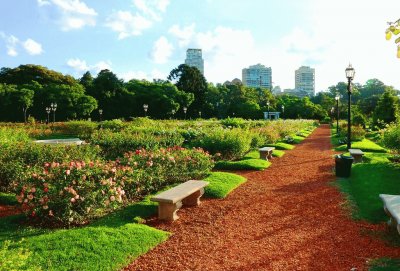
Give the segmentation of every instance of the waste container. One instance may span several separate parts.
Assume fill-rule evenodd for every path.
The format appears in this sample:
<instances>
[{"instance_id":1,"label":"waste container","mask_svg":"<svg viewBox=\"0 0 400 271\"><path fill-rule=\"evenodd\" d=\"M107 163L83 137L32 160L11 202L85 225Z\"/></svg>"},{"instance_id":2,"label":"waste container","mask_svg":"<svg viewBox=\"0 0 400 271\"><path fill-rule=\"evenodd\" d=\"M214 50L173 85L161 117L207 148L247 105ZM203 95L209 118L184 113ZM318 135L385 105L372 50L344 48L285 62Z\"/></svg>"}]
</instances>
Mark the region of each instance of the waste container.
<instances>
[{"instance_id":1,"label":"waste container","mask_svg":"<svg viewBox=\"0 0 400 271\"><path fill-rule=\"evenodd\" d=\"M335 164L336 176L339 177L350 177L351 173L351 168L354 158L351 156L340 155L336 155L335 158Z\"/></svg>"}]
</instances>

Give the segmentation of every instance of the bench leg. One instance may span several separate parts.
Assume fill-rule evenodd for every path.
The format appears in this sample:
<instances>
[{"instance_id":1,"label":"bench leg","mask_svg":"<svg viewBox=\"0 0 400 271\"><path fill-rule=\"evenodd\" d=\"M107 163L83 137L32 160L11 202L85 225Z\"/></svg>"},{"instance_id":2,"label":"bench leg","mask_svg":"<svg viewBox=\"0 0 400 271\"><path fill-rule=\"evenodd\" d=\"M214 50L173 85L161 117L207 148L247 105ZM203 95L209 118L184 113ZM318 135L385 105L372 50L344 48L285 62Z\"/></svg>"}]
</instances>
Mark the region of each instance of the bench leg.
<instances>
[{"instance_id":1,"label":"bench leg","mask_svg":"<svg viewBox=\"0 0 400 271\"><path fill-rule=\"evenodd\" d=\"M200 190L190 195L184 199L182 201L184 206L196 206L200 205L200 199L201 197L204 193L204 188L201 188Z\"/></svg>"},{"instance_id":2,"label":"bench leg","mask_svg":"<svg viewBox=\"0 0 400 271\"><path fill-rule=\"evenodd\" d=\"M178 219L179 218L177 214L176 214L178 210L182 207L182 202L176 202L175 204L169 203L159 202L158 209L158 218L161 220L173 221Z\"/></svg>"},{"instance_id":3,"label":"bench leg","mask_svg":"<svg viewBox=\"0 0 400 271\"><path fill-rule=\"evenodd\" d=\"M362 157L364 156L360 155L353 155L354 161L354 163L362 163L363 162Z\"/></svg>"},{"instance_id":4,"label":"bench leg","mask_svg":"<svg viewBox=\"0 0 400 271\"><path fill-rule=\"evenodd\" d=\"M264 151L260 151L260 159L267 160L268 162L268 153Z\"/></svg>"},{"instance_id":5,"label":"bench leg","mask_svg":"<svg viewBox=\"0 0 400 271\"><path fill-rule=\"evenodd\" d=\"M266 160L271 159L272 159L272 151L269 151L267 157L268 159Z\"/></svg>"}]
</instances>

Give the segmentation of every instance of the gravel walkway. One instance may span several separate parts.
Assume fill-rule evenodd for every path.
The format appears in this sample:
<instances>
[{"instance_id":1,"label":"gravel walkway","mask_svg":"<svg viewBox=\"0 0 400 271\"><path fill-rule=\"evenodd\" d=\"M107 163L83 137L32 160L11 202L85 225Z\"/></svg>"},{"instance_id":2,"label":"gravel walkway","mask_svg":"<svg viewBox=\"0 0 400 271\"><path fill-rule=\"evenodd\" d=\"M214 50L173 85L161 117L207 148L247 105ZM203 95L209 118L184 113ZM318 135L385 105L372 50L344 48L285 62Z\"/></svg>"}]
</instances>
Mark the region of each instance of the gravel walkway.
<instances>
[{"instance_id":1,"label":"gravel walkway","mask_svg":"<svg viewBox=\"0 0 400 271\"><path fill-rule=\"evenodd\" d=\"M315 130L313 134L291 151L287 151L283 158L274 158L272 166L263 172L238 173L248 178L248 182L241 186L223 200L204 200L198 208L183 209L178 212L180 219L172 223L162 223L154 219L150 221L150 225L173 233L172 237L132 263L126 270L342 270L354 269L365 270L368 259L382 257L400 257L400 249L387 247L380 239L372 235L386 230L385 224L375 225L352 221L342 206L344 201L338 190L328 183L335 179L332 171L334 161L329 138L330 132L329 127L325 125Z\"/></svg>"}]
</instances>

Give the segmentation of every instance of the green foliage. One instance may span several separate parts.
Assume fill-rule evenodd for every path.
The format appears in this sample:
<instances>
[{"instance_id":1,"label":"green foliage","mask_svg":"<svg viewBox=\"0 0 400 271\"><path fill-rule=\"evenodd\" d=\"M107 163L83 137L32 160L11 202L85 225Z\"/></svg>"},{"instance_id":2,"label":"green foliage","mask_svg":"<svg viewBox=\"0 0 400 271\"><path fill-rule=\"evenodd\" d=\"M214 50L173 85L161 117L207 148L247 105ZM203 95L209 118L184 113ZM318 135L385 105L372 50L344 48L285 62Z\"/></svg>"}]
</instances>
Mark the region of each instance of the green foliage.
<instances>
[{"instance_id":1,"label":"green foliage","mask_svg":"<svg viewBox=\"0 0 400 271\"><path fill-rule=\"evenodd\" d=\"M205 196L209 198L224 198L235 189L246 181L246 178L235 174L223 172L212 172L208 177L203 180L209 182L209 185L205 189Z\"/></svg>"},{"instance_id":2,"label":"green foliage","mask_svg":"<svg viewBox=\"0 0 400 271\"><path fill-rule=\"evenodd\" d=\"M295 146L293 145L281 142L277 142L279 143L271 144L267 144L266 146L274 147L278 150L290 150L294 149Z\"/></svg>"},{"instance_id":3,"label":"green foliage","mask_svg":"<svg viewBox=\"0 0 400 271\"><path fill-rule=\"evenodd\" d=\"M379 99L376 107L374 111L373 118L374 124L378 124L378 120L382 121L387 124L395 121L398 113L399 108L398 107L398 102L400 100L396 96L394 91L390 89L387 89Z\"/></svg>"},{"instance_id":4,"label":"green foliage","mask_svg":"<svg viewBox=\"0 0 400 271\"><path fill-rule=\"evenodd\" d=\"M250 133L237 128L231 130L227 129L220 129L210 132L206 134L200 138L193 140L190 144L196 147L200 147L208 151L212 154L220 154L222 159L237 159L242 157L246 152L250 150L252 139L252 137Z\"/></svg>"},{"instance_id":5,"label":"green foliage","mask_svg":"<svg viewBox=\"0 0 400 271\"><path fill-rule=\"evenodd\" d=\"M0 204L5 205L14 205L18 204L15 194L10 193L6 193L0 192Z\"/></svg>"},{"instance_id":6,"label":"green foliage","mask_svg":"<svg viewBox=\"0 0 400 271\"><path fill-rule=\"evenodd\" d=\"M118 132L122 130L126 125L121 119L116 119L112 120L102 121L100 124L101 128L105 129L109 129L115 132Z\"/></svg>"},{"instance_id":7,"label":"green foliage","mask_svg":"<svg viewBox=\"0 0 400 271\"><path fill-rule=\"evenodd\" d=\"M233 128L231 127L237 128L241 128L245 127L245 123L244 119L240 118L233 118L227 117L229 118L223 119L220 121L222 125L226 128Z\"/></svg>"},{"instance_id":8,"label":"green foliage","mask_svg":"<svg viewBox=\"0 0 400 271\"><path fill-rule=\"evenodd\" d=\"M0 249L0 271L17 271L21 270L30 271L38 271L42 270L36 263L30 264L27 263L28 259L32 254L29 250L19 247L18 249L10 250L10 247L20 246L20 244L25 240L22 240L16 243L9 241L11 240L6 240L2 245Z\"/></svg>"},{"instance_id":9,"label":"green foliage","mask_svg":"<svg viewBox=\"0 0 400 271\"><path fill-rule=\"evenodd\" d=\"M53 128L54 132L78 137L82 139L86 139L90 138L92 134L96 131L98 126L97 123L89 121L69 121L54 126Z\"/></svg>"},{"instance_id":10,"label":"green foliage","mask_svg":"<svg viewBox=\"0 0 400 271\"><path fill-rule=\"evenodd\" d=\"M29 135L27 131L24 129L20 128L0 127L0 146L15 142L26 142L30 141Z\"/></svg>"},{"instance_id":11,"label":"green foliage","mask_svg":"<svg viewBox=\"0 0 400 271\"><path fill-rule=\"evenodd\" d=\"M94 132L91 138L91 144L95 145L99 145L102 150L103 155L108 159L114 159L123 156L124 153L143 148L148 150L182 145L184 139L178 132L170 131L159 131L152 129L130 129L120 132L114 132L110 130L101 130Z\"/></svg>"},{"instance_id":12,"label":"green foliage","mask_svg":"<svg viewBox=\"0 0 400 271\"><path fill-rule=\"evenodd\" d=\"M386 33L386 40L390 40L392 38L392 34L396 36L400 34L400 19L396 21L388 23L389 25L389 26L386 30L385 35ZM397 57L400 58L400 38L396 38L398 39L395 39L395 43L398 44L397 51Z\"/></svg>"},{"instance_id":13,"label":"green foliage","mask_svg":"<svg viewBox=\"0 0 400 271\"><path fill-rule=\"evenodd\" d=\"M351 129L351 140L354 141L361 141L365 138L366 132L361 126L352 126ZM342 139L347 138L347 122L343 122L339 123L340 127L339 132L339 137L344 138Z\"/></svg>"},{"instance_id":14,"label":"green foliage","mask_svg":"<svg viewBox=\"0 0 400 271\"><path fill-rule=\"evenodd\" d=\"M371 261L369 265L370 265L369 271L395 271L400 270L400 259L383 258L379 258L381 259L378 259Z\"/></svg>"},{"instance_id":15,"label":"green foliage","mask_svg":"<svg viewBox=\"0 0 400 271\"><path fill-rule=\"evenodd\" d=\"M400 125L398 122L397 124L393 124L388 127L388 128L384 130L382 140L383 145L388 148L397 154L400 154Z\"/></svg>"}]
</instances>

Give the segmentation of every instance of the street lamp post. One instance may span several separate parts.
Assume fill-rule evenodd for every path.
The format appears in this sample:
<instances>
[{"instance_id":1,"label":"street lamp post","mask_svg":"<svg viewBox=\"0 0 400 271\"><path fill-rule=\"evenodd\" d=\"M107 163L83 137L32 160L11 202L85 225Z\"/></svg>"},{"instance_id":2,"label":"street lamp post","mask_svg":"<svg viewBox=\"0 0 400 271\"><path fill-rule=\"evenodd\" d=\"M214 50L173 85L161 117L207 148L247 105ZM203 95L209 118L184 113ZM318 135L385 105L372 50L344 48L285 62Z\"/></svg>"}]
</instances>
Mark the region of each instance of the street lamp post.
<instances>
[{"instance_id":1,"label":"street lamp post","mask_svg":"<svg viewBox=\"0 0 400 271\"><path fill-rule=\"evenodd\" d=\"M339 134L339 102L340 96L338 93L335 98L336 102L337 118L337 126L336 133Z\"/></svg>"},{"instance_id":2,"label":"street lamp post","mask_svg":"<svg viewBox=\"0 0 400 271\"><path fill-rule=\"evenodd\" d=\"M349 64L345 71L347 79L348 79L348 84L347 88L348 94L348 124L347 143L347 149L350 149L351 147L351 103L352 83L353 78L354 80L355 71L353 67Z\"/></svg>"},{"instance_id":3,"label":"street lamp post","mask_svg":"<svg viewBox=\"0 0 400 271\"><path fill-rule=\"evenodd\" d=\"M172 112L172 117L174 120L174 116L176 112L175 109L172 109L171 114Z\"/></svg>"},{"instance_id":4,"label":"street lamp post","mask_svg":"<svg viewBox=\"0 0 400 271\"><path fill-rule=\"evenodd\" d=\"M199 118L201 118L202 113L203 112L199 111Z\"/></svg>"},{"instance_id":5,"label":"street lamp post","mask_svg":"<svg viewBox=\"0 0 400 271\"><path fill-rule=\"evenodd\" d=\"M268 99L267 104L267 118L269 121L269 109L270 103Z\"/></svg>"},{"instance_id":6,"label":"street lamp post","mask_svg":"<svg viewBox=\"0 0 400 271\"><path fill-rule=\"evenodd\" d=\"M334 110L335 110L334 106L333 106L330 111L331 116L332 120L332 124L333 124L334 118Z\"/></svg>"},{"instance_id":7,"label":"street lamp post","mask_svg":"<svg viewBox=\"0 0 400 271\"><path fill-rule=\"evenodd\" d=\"M147 117L148 104L143 104L143 108L145 113L145 117Z\"/></svg>"},{"instance_id":8,"label":"street lamp post","mask_svg":"<svg viewBox=\"0 0 400 271\"><path fill-rule=\"evenodd\" d=\"M57 103L51 103L50 108L51 106L51 111L53 111L53 125L55 122L55 114L57 107Z\"/></svg>"},{"instance_id":9,"label":"street lamp post","mask_svg":"<svg viewBox=\"0 0 400 271\"><path fill-rule=\"evenodd\" d=\"M100 109L97 111L99 112L99 116L100 122L102 121L102 117L103 111L104 110Z\"/></svg>"},{"instance_id":10,"label":"street lamp post","mask_svg":"<svg viewBox=\"0 0 400 271\"><path fill-rule=\"evenodd\" d=\"M51 110L51 108L50 107L46 107L47 119L47 120L46 124L48 124L50 120L49 121L49 117Z\"/></svg>"},{"instance_id":11,"label":"street lamp post","mask_svg":"<svg viewBox=\"0 0 400 271\"><path fill-rule=\"evenodd\" d=\"M281 106L282 112L282 117L283 119L284 109L285 108L284 105Z\"/></svg>"},{"instance_id":12,"label":"street lamp post","mask_svg":"<svg viewBox=\"0 0 400 271\"><path fill-rule=\"evenodd\" d=\"M186 120L187 107L183 107L183 110L185 117L184 119Z\"/></svg>"}]
</instances>

